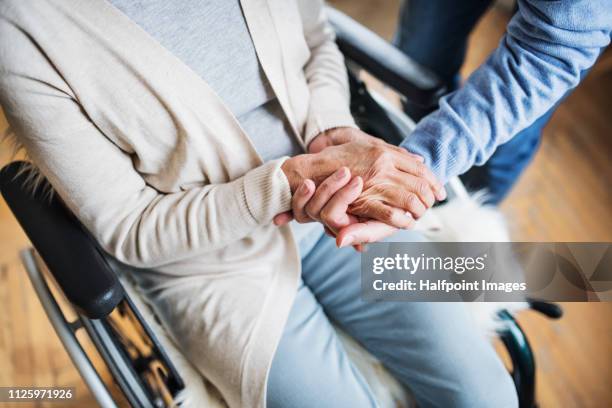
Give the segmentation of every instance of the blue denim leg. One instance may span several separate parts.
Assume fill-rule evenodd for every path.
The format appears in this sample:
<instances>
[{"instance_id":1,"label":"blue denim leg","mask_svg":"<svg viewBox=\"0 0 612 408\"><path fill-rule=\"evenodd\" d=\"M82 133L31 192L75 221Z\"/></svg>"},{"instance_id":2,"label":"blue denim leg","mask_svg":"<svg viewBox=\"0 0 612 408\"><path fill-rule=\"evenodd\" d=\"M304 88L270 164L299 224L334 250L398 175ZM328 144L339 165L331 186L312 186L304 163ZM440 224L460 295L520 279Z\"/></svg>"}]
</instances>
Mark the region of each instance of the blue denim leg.
<instances>
[{"instance_id":1,"label":"blue denim leg","mask_svg":"<svg viewBox=\"0 0 612 408\"><path fill-rule=\"evenodd\" d=\"M395 37L394 42L398 48L418 62L436 73L452 89L456 88L459 70L464 62L468 37L477 22L492 2L492 0L463 0L459 3L455 0L408 0L403 3L397 31Z\"/></svg>"},{"instance_id":2,"label":"blue denim leg","mask_svg":"<svg viewBox=\"0 0 612 408\"><path fill-rule=\"evenodd\" d=\"M301 282L299 289L271 366L268 379L266 400L268 408L314 408L323 407L354 408L362 407L367 408L376 407L375 398L366 381L351 361L323 309L307 286Z\"/></svg>"},{"instance_id":3,"label":"blue denim leg","mask_svg":"<svg viewBox=\"0 0 612 408\"><path fill-rule=\"evenodd\" d=\"M337 249L332 239L322 235L310 252L303 257L303 282L272 365L268 386L268 406L307 407L373 407L372 393L349 361L329 322L333 321L380 359L399 381L412 390L420 407L515 407L519 404L511 378L489 343L472 324L463 304L394 302L366 302L360 298L360 256L350 248ZM411 233L403 232L393 237L395 241L416 239Z\"/></svg>"},{"instance_id":4,"label":"blue denim leg","mask_svg":"<svg viewBox=\"0 0 612 408\"><path fill-rule=\"evenodd\" d=\"M340 408L375 407L376 403L374 396L366 381L351 361L322 307L316 299L309 287L301 281L287 322L272 363L268 378L266 399L268 408L283 408L336 407ZM309 253L318 242L323 233L321 228L300 241L300 249L303 256Z\"/></svg>"}]
</instances>

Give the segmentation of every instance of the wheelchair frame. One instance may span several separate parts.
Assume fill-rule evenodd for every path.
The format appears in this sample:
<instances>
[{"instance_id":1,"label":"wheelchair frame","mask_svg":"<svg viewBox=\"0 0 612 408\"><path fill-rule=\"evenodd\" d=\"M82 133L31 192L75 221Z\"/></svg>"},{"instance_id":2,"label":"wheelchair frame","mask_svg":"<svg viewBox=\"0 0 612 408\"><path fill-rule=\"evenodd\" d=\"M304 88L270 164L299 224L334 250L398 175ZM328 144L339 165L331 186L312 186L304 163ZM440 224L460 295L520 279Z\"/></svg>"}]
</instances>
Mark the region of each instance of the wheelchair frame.
<instances>
[{"instance_id":1,"label":"wheelchair frame","mask_svg":"<svg viewBox=\"0 0 612 408\"><path fill-rule=\"evenodd\" d=\"M185 385L154 334L127 294L113 309L116 314L93 319L82 313L75 311L76 319L69 322L49 287L49 283L57 284L34 249L30 248L20 252L22 261L35 291L46 313L66 351L99 405L104 408L117 408L115 401L76 336L78 330L83 329L88 334L119 387L132 407L161 407L172 406L174 398ZM139 330L142 338L148 346L146 351L138 347L123 333L117 327L116 321L121 318L131 321Z\"/></svg>"},{"instance_id":2,"label":"wheelchair frame","mask_svg":"<svg viewBox=\"0 0 612 408\"><path fill-rule=\"evenodd\" d=\"M103 252L80 224L55 197L50 202L42 191L29 192L22 186L28 172L23 170L17 161L0 170L0 190L34 247L21 252L22 261L41 304L70 357L100 406L114 408L117 404L76 337L77 330L86 331L131 406L140 408L172 406L175 396L185 385L164 350L128 295ZM337 42L347 62L351 92L351 111L362 129L393 144L399 144L414 126L414 122L387 100L369 91L358 75L363 69L404 97L404 108L408 109L410 117L417 120L437 107L437 100L446 92L433 73L420 66L381 38L338 11L328 8L330 21L337 34ZM526 335L508 312L502 311L499 316L509 324L500 334L513 363L512 375L517 388L521 407L534 407L535 361ZM78 317L69 322L49 287L52 282L67 299ZM531 307L551 317L560 317L561 311L556 305L530 300ZM457 178L450 181L448 187L449 197L466 198L468 193ZM88 274L89 284L82 287L78 279L85 270ZM131 336L120 329L127 324L132 325ZM66 247L70 247L73 258L67 257ZM56 232L55 238L48 237L50 229ZM46 224L43 229L38 224L42 222Z\"/></svg>"}]
</instances>

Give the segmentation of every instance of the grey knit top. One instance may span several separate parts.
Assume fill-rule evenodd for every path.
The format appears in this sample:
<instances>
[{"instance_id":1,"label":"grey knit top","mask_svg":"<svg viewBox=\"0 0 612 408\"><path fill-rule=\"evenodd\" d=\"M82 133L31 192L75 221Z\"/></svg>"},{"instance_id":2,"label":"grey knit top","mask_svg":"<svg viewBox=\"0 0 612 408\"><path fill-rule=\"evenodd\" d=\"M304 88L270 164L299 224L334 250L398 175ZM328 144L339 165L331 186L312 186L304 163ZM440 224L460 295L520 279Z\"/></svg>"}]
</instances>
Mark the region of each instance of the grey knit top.
<instances>
[{"instance_id":1,"label":"grey knit top","mask_svg":"<svg viewBox=\"0 0 612 408\"><path fill-rule=\"evenodd\" d=\"M238 0L179 0L169 2L165 0L108 0L113 5L127 16L207 82L236 117L264 161L287 155L292 156L302 151L261 67Z\"/></svg>"}]
</instances>

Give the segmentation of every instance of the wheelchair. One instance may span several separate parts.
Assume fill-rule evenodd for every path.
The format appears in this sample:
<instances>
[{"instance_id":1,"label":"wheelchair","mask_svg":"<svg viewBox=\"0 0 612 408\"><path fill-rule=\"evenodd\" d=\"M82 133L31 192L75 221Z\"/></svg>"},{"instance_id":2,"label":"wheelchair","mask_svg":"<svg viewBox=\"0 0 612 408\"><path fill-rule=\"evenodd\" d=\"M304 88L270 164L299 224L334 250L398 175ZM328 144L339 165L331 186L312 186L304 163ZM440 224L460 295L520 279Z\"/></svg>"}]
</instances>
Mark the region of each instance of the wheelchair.
<instances>
[{"instance_id":1,"label":"wheelchair","mask_svg":"<svg viewBox=\"0 0 612 408\"><path fill-rule=\"evenodd\" d=\"M121 265L102 250L74 216L65 207L57 196L49 198L43 189L30 190L23 185L31 173L22 162L13 162L0 171L0 191L34 247L22 251L21 258L35 291L57 334L82 377L101 407L114 407L118 406L75 335L83 330L91 340L128 403L134 407L158 407L175 406L175 397L186 386L172 360L151 328L152 321L143 317L145 304L137 304L121 272ZM409 134L415 122L436 108L439 99L446 91L434 74L422 67L381 38L337 10L329 8L328 15L337 35L337 43L346 60L351 92L351 110L358 124L364 131L397 145ZM508 324L498 334L506 348L512 364L511 373L516 386L521 408L535 407L535 364L534 355L524 332L508 311L501 311L498 316ZM404 112L368 88L359 75L365 71L402 97ZM562 312L558 305L531 300L529 306L551 318L559 318ZM447 187L450 198L468 195L459 179L452 179ZM60 308L54 292L67 299L75 319L68 322L65 309ZM155 318L152 311L146 314Z\"/></svg>"}]
</instances>

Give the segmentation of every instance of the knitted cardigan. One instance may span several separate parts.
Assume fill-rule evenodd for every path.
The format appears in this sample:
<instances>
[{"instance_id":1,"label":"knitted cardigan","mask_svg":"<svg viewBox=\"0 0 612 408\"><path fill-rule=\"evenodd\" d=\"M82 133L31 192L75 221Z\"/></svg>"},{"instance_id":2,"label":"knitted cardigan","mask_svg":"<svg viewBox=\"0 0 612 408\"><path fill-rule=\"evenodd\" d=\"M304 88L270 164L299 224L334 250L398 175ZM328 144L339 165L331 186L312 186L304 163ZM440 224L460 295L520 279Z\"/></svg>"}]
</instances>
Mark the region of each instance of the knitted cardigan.
<instances>
[{"instance_id":1,"label":"knitted cardigan","mask_svg":"<svg viewBox=\"0 0 612 408\"><path fill-rule=\"evenodd\" d=\"M265 406L266 376L294 297L300 273L299 255L289 228L270 225L273 216L290 208L291 191L280 166L286 158L263 163L236 119L204 80L105 0L7 0L0 3L0 103L17 138L60 197L108 253L124 263L142 268L135 274L180 348L232 407ZM242 0L243 10L261 65L293 129L304 145L320 132L336 126L355 126L349 110L346 71L320 0Z\"/></svg>"}]
</instances>

